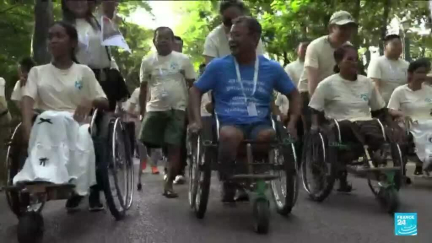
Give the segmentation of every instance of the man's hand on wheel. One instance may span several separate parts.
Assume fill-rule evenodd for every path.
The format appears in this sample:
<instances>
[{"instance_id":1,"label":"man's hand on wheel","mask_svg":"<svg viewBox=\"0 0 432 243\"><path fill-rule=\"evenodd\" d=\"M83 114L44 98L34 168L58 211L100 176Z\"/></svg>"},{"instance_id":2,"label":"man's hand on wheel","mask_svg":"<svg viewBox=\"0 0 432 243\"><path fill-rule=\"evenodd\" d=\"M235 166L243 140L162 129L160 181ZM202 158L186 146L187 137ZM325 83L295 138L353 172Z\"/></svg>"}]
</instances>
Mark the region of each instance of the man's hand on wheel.
<instances>
[{"instance_id":1,"label":"man's hand on wheel","mask_svg":"<svg viewBox=\"0 0 432 243\"><path fill-rule=\"evenodd\" d=\"M92 103L93 102L89 100L84 98L81 102L76 109L74 113L74 118L78 123L82 123L89 114L93 106Z\"/></svg>"},{"instance_id":2,"label":"man's hand on wheel","mask_svg":"<svg viewBox=\"0 0 432 243\"><path fill-rule=\"evenodd\" d=\"M196 122L190 123L188 127L188 131L194 134L196 134L200 132L202 128L202 124L200 120L199 122Z\"/></svg>"}]
</instances>

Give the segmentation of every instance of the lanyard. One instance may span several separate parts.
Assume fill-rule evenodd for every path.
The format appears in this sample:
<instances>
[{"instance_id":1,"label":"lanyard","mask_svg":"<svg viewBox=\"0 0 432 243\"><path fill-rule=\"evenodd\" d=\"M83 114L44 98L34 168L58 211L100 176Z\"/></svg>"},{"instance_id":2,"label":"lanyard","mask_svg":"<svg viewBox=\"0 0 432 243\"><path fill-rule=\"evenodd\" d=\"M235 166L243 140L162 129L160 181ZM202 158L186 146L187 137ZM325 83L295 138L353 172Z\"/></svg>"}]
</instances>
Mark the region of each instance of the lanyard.
<instances>
[{"instance_id":1,"label":"lanyard","mask_svg":"<svg viewBox=\"0 0 432 243\"><path fill-rule=\"evenodd\" d=\"M258 78L259 59L259 58L257 55L254 67L253 87L253 90L251 94L251 97L253 97L256 91L257 84ZM234 56L234 60L236 71L237 79L240 84L242 91L243 95L247 101L247 97L245 93L243 85L238 63Z\"/></svg>"}]
</instances>

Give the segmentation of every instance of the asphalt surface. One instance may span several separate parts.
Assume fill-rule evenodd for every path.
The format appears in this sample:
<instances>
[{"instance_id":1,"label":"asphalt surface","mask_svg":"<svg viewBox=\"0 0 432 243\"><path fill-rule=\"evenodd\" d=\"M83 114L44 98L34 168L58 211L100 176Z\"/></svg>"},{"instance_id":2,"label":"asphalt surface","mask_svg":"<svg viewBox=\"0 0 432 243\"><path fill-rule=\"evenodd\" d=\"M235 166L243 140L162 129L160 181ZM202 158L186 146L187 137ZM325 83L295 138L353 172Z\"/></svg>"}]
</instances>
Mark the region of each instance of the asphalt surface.
<instances>
[{"instance_id":1,"label":"asphalt surface","mask_svg":"<svg viewBox=\"0 0 432 243\"><path fill-rule=\"evenodd\" d=\"M162 196L162 176L145 173L143 177L143 190L135 194L134 204L124 221L115 222L109 212L91 213L86 210L86 203L81 206L82 210L69 216L64 209L64 201L49 202L43 212L46 228L43 242L50 243L103 243L139 243L250 243L254 242L331 243L388 243L411 242L428 243L432 242L432 179L416 178L413 185L403 188L400 193L401 207L399 212L418 212L418 236L394 236L394 218L383 211L369 189L365 179L349 177L355 190L349 194L341 194L335 191L321 204L309 200L302 186L297 204L289 217L282 217L273 210L269 235L257 235L252 230L252 217L250 204L246 203L229 206L220 203L219 183L214 175L212 182L210 200L206 217L202 220L197 219L189 208L187 197L187 185L175 186L181 197L177 199L167 199ZM9 210L6 203L4 193L0 193L0 243L15 243L17 220Z\"/></svg>"}]
</instances>

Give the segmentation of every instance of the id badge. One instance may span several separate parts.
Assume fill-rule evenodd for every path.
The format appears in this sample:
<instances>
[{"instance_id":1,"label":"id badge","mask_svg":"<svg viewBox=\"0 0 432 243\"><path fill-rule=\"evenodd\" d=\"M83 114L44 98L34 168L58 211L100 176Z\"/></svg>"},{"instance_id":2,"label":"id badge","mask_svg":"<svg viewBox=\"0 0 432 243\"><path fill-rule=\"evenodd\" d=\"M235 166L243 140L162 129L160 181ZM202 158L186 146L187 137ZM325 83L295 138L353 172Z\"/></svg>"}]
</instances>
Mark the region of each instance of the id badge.
<instances>
[{"instance_id":1,"label":"id badge","mask_svg":"<svg viewBox=\"0 0 432 243\"><path fill-rule=\"evenodd\" d=\"M255 116L259 115L257 113L257 111L255 103L251 102L248 102L247 107L248 115L251 116Z\"/></svg>"}]
</instances>

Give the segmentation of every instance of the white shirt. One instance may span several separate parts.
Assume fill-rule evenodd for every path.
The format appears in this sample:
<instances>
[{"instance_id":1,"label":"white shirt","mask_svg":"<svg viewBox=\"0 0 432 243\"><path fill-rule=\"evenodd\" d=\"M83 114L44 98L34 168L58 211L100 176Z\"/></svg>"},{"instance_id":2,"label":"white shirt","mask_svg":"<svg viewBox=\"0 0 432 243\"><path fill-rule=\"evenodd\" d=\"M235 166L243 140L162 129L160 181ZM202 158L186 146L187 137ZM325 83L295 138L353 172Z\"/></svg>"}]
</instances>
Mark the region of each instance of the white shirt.
<instances>
[{"instance_id":1,"label":"white shirt","mask_svg":"<svg viewBox=\"0 0 432 243\"><path fill-rule=\"evenodd\" d=\"M16 101L21 101L22 97L21 81L19 79L15 84L13 91L11 95L11 100Z\"/></svg>"},{"instance_id":2,"label":"white shirt","mask_svg":"<svg viewBox=\"0 0 432 243\"><path fill-rule=\"evenodd\" d=\"M295 61L290 63L285 67L285 71L288 75L292 81L296 86L298 85L299 81L304 69L304 62L303 62L298 59Z\"/></svg>"},{"instance_id":3,"label":"white shirt","mask_svg":"<svg viewBox=\"0 0 432 243\"><path fill-rule=\"evenodd\" d=\"M7 104L5 96L5 89L6 81L2 78L0 76L0 112L3 112L6 108L7 110Z\"/></svg>"},{"instance_id":4,"label":"white shirt","mask_svg":"<svg viewBox=\"0 0 432 243\"><path fill-rule=\"evenodd\" d=\"M408 84L403 85L396 88L393 92L391 96L388 104L388 108L391 109L403 112L404 115L416 120L432 119L432 87L428 85L423 83L421 89L414 91L409 88Z\"/></svg>"},{"instance_id":5,"label":"white shirt","mask_svg":"<svg viewBox=\"0 0 432 243\"><path fill-rule=\"evenodd\" d=\"M310 100L309 107L319 111L324 111L326 117L330 119L343 120L349 120L353 121L358 120L371 120L371 114L370 110L374 111L379 110L385 107L385 103L373 84L366 76L358 75L357 81L351 81L343 79L339 74L335 74L320 82Z\"/></svg>"},{"instance_id":6,"label":"white shirt","mask_svg":"<svg viewBox=\"0 0 432 243\"><path fill-rule=\"evenodd\" d=\"M305 69L303 71L298 84L298 88L300 92L308 92L308 75L306 67L310 67L318 69L318 82L319 82L330 76L334 74L334 69L336 62L334 58L334 54L335 48L332 47L329 41L329 37L330 36L326 35L312 41L308 46L306 52L304 65ZM348 41L346 44L350 44Z\"/></svg>"},{"instance_id":7,"label":"white shirt","mask_svg":"<svg viewBox=\"0 0 432 243\"><path fill-rule=\"evenodd\" d=\"M156 53L151 54L143 59L140 72L140 82L148 82L148 87L150 91L150 100L147 104L146 109L148 111L164 111L172 109L181 110L185 110L187 105L188 89L186 79L195 79L196 77L195 71L193 65L188 56L179 52L171 51L173 52L166 56L161 56Z\"/></svg>"},{"instance_id":8,"label":"white shirt","mask_svg":"<svg viewBox=\"0 0 432 243\"><path fill-rule=\"evenodd\" d=\"M409 63L404 60L400 59L396 60L391 60L384 56L382 56L377 58L369 65L368 70L368 77L372 79L377 79L381 80L381 85L379 89L382 96L387 104L392 93L397 86L403 85L407 83L407 72Z\"/></svg>"},{"instance_id":9,"label":"white shirt","mask_svg":"<svg viewBox=\"0 0 432 243\"><path fill-rule=\"evenodd\" d=\"M77 59L79 63L87 65L92 68L98 69L111 67L112 64L108 57L107 51L105 46L102 46L101 32L98 26L93 27L87 20L83 19L76 19L75 26L77 30L79 39L79 44L78 51L76 54Z\"/></svg>"},{"instance_id":10,"label":"white shirt","mask_svg":"<svg viewBox=\"0 0 432 243\"><path fill-rule=\"evenodd\" d=\"M33 67L29 74L27 82L22 91L23 96L28 96L38 101L38 108L43 110L64 111L74 112L78 105L82 102L83 98L91 100L98 98L106 98L106 96L97 80L93 72L88 66L74 63L68 70L62 70L57 68L51 64Z\"/></svg>"},{"instance_id":11,"label":"white shirt","mask_svg":"<svg viewBox=\"0 0 432 243\"><path fill-rule=\"evenodd\" d=\"M224 25L222 24L221 24L211 31L206 38L204 46L204 50L203 55L211 57L218 58L226 56L231 54L231 52L228 41L228 35L225 31ZM264 49L261 40L260 41L257 47L257 55L263 55L264 53Z\"/></svg>"}]
</instances>

